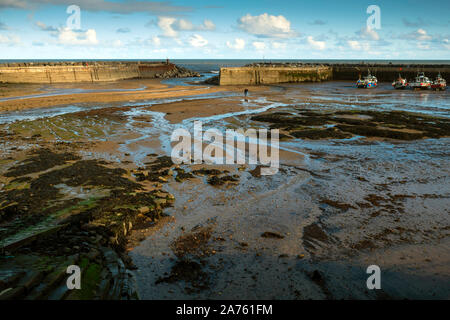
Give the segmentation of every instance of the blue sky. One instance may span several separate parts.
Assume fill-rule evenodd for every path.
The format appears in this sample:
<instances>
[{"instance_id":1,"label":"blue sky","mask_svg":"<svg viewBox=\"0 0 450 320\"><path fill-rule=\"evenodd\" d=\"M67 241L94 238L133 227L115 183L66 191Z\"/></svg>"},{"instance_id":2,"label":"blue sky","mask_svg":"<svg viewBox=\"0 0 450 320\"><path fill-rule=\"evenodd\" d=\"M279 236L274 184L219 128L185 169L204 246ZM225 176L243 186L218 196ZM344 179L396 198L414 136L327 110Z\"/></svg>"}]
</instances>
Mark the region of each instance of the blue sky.
<instances>
[{"instance_id":1,"label":"blue sky","mask_svg":"<svg viewBox=\"0 0 450 320\"><path fill-rule=\"evenodd\" d=\"M0 59L156 59L175 58L224 59L229 58L246 59L353 59L450 59L450 1L381 1L377 0L315 1L251 1L217 0L167 1L162 2L131 0L0 0ZM69 14L65 11L70 4L80 6L80 29L74 28L67 24ZM368 25L366 20L372 15L365 12L370 5L377 5L380 10L380 28Z\"/></svg>"}]
</instances>

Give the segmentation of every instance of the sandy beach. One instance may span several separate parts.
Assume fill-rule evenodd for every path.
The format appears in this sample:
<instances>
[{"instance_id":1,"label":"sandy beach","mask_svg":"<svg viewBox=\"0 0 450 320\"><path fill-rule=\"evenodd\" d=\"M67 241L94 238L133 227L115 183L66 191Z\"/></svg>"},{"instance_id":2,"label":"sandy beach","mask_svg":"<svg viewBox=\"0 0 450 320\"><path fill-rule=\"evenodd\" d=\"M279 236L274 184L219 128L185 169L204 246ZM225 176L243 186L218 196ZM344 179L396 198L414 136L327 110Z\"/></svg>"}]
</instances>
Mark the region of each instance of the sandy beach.
<instances>
[{"instance_id":1,"label":"sandy beach","mask_svg":"<svg viewBox=\"0 0 450 320\"><path fill-rule=\"evenodd\" d=\"M15 96L17 91L6 89L2 95L4 98L0 99L0 111L8 111L21 110L33 108L40 108L58 105L63 105L79 103L106 103L128 101L135 101L151 99L173 98L224 91L219 87L214 88L202 86L190 90L185 87L171 87L164 85L159 81L151 79L143 81L125 80L110 85L100 84L64 85L54 86L49 90L45 91L39 90L37 92L35 86L21 90L20 96ZM82 91L75 94L69 92L75 88ZM42 97L34 97L31 95L46 95ZM67 93L57 92L64 89ZM12 95L17 99L10 99ZM83 90L89 91L83 94ZM115 90L114 93L107 90ZM127 91L120 90L126 89Z\"/></svg>"},{"instance_id":2,"label":"sandy beach","mask_svg":"<svg viewBox=\"0 0 450 320\"><path fill-rule=\"evenodd\" d=\"M45 290L32 289L30 295L71 298L92 298L103 292L102 281L111 277L117 265L122 290L126 279L133 279L134 287L127 294L145 299L379 299L449 298L449 262L449 143L448 92L397 92L383 84L374 92L354 89L353 83L343 81L251 87L249 97L243 97L244 86L168 85L158 80L128 80L114 83L61 85L21 88L3 88L0 100L0 130L2 154L0 158L0 239L3 250L14 252L14 259L2 260L0 266L2 280L35 264L58 270L66 259L75 259L91 270L94 287L81 293L58 293L62 283L50 287L49 273L39 273L46 281ZM203 129L258 128L280 129L280 170L276 175L262 176L257 165L174 165L170 159L170 136L177 127L191 130L195 120L203 121ZM383 271L383 290L366 291L367 266L377 264ZM57 228L56 233L40 234Z\"/></svg>"}]
</instances>

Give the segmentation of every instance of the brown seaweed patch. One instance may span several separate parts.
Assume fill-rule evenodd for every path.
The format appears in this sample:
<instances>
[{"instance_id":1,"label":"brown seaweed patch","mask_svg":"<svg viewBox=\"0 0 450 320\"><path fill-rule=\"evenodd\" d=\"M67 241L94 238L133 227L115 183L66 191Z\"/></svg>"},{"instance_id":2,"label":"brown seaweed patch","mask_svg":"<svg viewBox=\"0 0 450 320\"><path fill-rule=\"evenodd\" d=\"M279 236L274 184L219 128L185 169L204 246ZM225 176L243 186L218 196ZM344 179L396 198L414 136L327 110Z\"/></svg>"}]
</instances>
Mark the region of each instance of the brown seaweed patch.
<instances>
[{"instance_id":1,"label":"brown seaweed patch","mask_svg":"<svg viewBox=\"0 0 450 320\"><path fill-rule=\"evenodd\" d=\"M170 156L159 156L155 161L146 163L147 167L146 168L153 171L158 171L169 168L174 164Z\"/></svg>"},{"instance_id":2,"label":"brown seaweed patch","mask_svg":"<svg viewBox=\"0 0 450 320\"><path fill-rule=\"evenodd\" d=\"M18 165L9 169L3 176L10 177L14 177L26 175L33 173L45 171L56 166L65 164L66 162L80 159L80 157L70 153L57 153L53 152L48 149L43 148L43 149L36 150L31 153L35 156L28 158Z\"/></svg>"},{"instance_id":3,"label":"brown seaweed patch","mask_svg":"<svg viewBox=\"0 0 450 320\"><path fill-rule=\"evenodd\" d=\"M173 174L173 171L170 169L174 164L169 156L162 156L151 162L145 163L146 167L144 168L138 168L137 170L133 170L133 174L138 182L147 180L154 182L167 182L168 176ZM148 156L156 156L152 154Z\"/></svg>"},{"instance_id":4,"label":"brown seaweed patch","mask_svg":"<svg viewBox=\"0 0 450 320\"><path fill-rule=\"evenodd\" d=\"M81 160L66 167L49 171L42 174L34 179L28 177L24 177L14 180L13 183L22 183L18 187L6 190L0 193L0 202L2 205L0 211L0 223L4 224L8 223L7 232L1 233L3 238L29 226L34 225L51 215L58 214L63 214L62 210L75 205L81 199L60 200L64 195L57 186L62 185L73 187L80 187L78 186L97 188L109 190L120 190L124 193L129 193L142 188L140 185L124 177L126 170L118 168L109 168L102 165L98 161L92 160ZM27 187L22 187L25 182ZM111 203L118 203L116 200Z\"/></svg>"},{"instance_id":5,"label":"brown seaweed patch","mask_svg":"<svg viewBox=\"0 0 450 320\"><path fill-rule=\"evenodd\" d=\"M304 244L307 249L311 249L315 247L314 243L318 241L326 243L329 242L329 237L317 223L314 223L304 227L303 232L303 237L302 237Z\"/></svg>"},{"instance_id":6,"label":"brown seaweed patch","mask_svg":"<svg viewBox=\"0 0 450 320\"><path fill-rule=\"evenodd\" d=\"M194 176L192 173L188 172L181 168L178 168L174 170L177 172L175 179L178 182L182 182L186 180L194 178Z\"/></svg>"},{"instance_id":7,"label":"brown seaweed patch","mask_svg":"<svg viewBox=\"0 0 450 320\"><path fill-rule=\"evenodd\" d=\"M178 238L171 244L171 248L177 257L181 258L188 254L194 255L198 257L207 256L211 254L211 250L208 244L212 234L212 228L209 226L203 227L194 228L190 233L184 234Z\"/></svg>"},{"instance_id":8,"label":"brown seaweed patch","mask_svg":"<svg viewBox=\"0 0 450 320\"><path fill-rule=\"evenodd\" d=\"M212 169L200 168L202 169L195 170L192 172L196 175L209 175L207 176L214 175L219 175L223 173L220 170L216 169Z\"/></svg>"},{"instance_id":9,"label":"brown seaweed patch","mask_svg":"<svg viewBox=\"0 0 450 320\"><path fill-rule=\"evenodd\" d=\"M368 194L364 199L372 204L372 206L380 206L381 201L382 202L386 202L386 199L378 195L374 194Z\"/></svg>"},{"instance_id":10,"label":"brown seaweed patch","mask_svg":"<svg viewBox=\"0 0 450 320\"><path fill-rule=\"evenodd\" d=\"M349 204L336 201L329 199L322 199L320 202L320 203L328 205L338 209L341 209L342 211L346 211L351 208L353 209L357 209L354 206Z\"/></svg>"},{"instance_id":11,"label":"brown seaweed patch","mask_svg":"<svg viewBox=\"0 0 450 320\"><path fill-rule=\"evenodd\" d=\"M289 134L297 138L307 138L313 140L332 138L333 139L343 139L350 138L352 134L345 133L333 127L332 128L322 129L309 129L298 131L289 132L291 133Z\"/></svg>"},{"instance_id":12,"label":"brown seaweed patch","mask_svg":"<svg viewBox=\"0 0 450 320\"><path fill-rule=\"evenodd\" d=\"M355 244L351 245L351 248L358 250L376 249L376 245L371 241L367 239L364 239Z\"/></svg>"},{"instance_id":13,"label":"brown seaweed patch","mask_svg":"<svg viewBox=\"0 0 450 320\"><path fill-rule=\"evenodd\" d=\"M402 111L387 111L357 110L329 112L317 112L310 110L300 110L297 114L277 113L270 113L253 116L251 120L269 123L271 128L282 128L289 131L289 135L295 136L296 138L323 139L331 138L340 139L351 137L351 135L356 135L368 137L375 137L400 140L414 140L426 138L436 138L450 136L450 120L446 118L436 117ZM315 127L327 125L328 124L336 125L335 127L324 129Z\"/></svg>"},{"instance_id":14,"label":"brown seaweed patch","mask_svg":"<svg viewBox=\"0 0 450 320\"><path fill-rule=\"evenodd\" d=\"M217 176L213 176L207 180L208 184L215 186L220 186L225 184L228 183L238 182L239 180L237 175L229 176L231 175L226 175L221 177Z\"/></svg>"},{"instance_id":15,"label":"brown seaweed patch","mask_svg":"<svg viewBox=\"0 0 450 320\"><path fill-rule=\"evenodd\" d=\"M256 121L270 123L272 124L271 128L294 128L302 125L311 126L316 126L328 124L330 121L318 113L313 116L300 116L272 113L270 114L259 115L251 117L251 121Z\"/></svg>"},{"instance_id":16,"label":"brown seaweed patch","mask_svg":"<svg viewBox=\"0 0 450 320\"><path fill-rule=\"evenodd\" d=\"M263 233L262 232L261 237L265 238L278 239L283 239L284 237L284 236L278 233L269 231L267 231Z\"/></svg>"},{"instance_id":17,"label":"brown seaweed patch","mask_svg":"<svg viewBox=\"0 0 450 320\"><path fill-rule=\"evenodd\" d=\"M394 139L401 140L415 140L423 138L425 134L419 133L414 133L402 131L392 130L376 127L357 125L352 126L348 125L336 125L340 130L354 134L367 137L378 137Z\"/></svg>"}]
</instances>

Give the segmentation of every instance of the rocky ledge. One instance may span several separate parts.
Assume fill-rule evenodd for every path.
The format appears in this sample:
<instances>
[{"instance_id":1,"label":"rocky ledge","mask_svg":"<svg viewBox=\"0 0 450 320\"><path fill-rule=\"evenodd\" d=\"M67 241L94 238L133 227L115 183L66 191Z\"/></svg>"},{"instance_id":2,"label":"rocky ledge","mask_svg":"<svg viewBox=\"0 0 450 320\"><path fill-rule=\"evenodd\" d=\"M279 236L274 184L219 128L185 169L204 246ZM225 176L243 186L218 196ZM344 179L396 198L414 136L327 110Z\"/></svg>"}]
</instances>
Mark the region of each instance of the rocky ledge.
<instances>
[{"instance_id":1,"label":"rocky ledge","mask_svg":"<svg viewBox=\"0 0 450 320\"><path fill-rule=\"evenodd\" d=\"M156 74L155 78L161 78L165 79L172 78L180 78L197 77L201 77L201 75L197 72L195 72L183 67L175 65L176 66L172 69L163 73Z\"/></svg>"}]
</instances>

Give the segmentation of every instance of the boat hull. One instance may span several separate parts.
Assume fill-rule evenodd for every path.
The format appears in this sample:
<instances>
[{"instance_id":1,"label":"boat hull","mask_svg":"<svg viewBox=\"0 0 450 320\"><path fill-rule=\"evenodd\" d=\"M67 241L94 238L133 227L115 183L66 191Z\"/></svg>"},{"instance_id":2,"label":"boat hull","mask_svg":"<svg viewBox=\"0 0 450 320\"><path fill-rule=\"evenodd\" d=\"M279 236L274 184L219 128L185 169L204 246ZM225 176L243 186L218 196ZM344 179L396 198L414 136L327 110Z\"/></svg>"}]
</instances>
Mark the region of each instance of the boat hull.
<instances>
[{"instance_id":1,"label":"boat hull","mask_svg":"<svg viewBox=\"0 0 450 320\"><path fill-rule=\"evenodd\" d=\"M397 84L393 84L393 88L397 90L402 90L407 88L407 84L401 83L395 83Z\"/></svg>"},{"instance_id":2,"label":"boat hull","mask_svg":"<svg viewBox=\"0 0 450 320\"><path fill-rule=\"evenodd\" d=\"M431 88L431 85L429 84L410 84L410 87L414 90L427 90Z\"/></svg>"},{"instance_id":3,"label":"boat hull","mask_svg":"<svg viewBox=\"0 0 450 320\"><path fill-rule=\"evenodd\" d=\"M366 88L364 89L376 88L377 86L377 84L371 83L365 83L363 84L358 84L356 85L358 89L359 88Z\"/></svg>"},{"instance_id":4,"label":"boat hull","mask_svg":"<svg viewBox=\"0 0 450 320\"><path fill-rule=\"evenodd\" d=\"M444 91L442 90L446 90L446 85L444 84L434 84L430 86L432 87L431 88L435 90L439 90L438 91L440 90Z\"/></svg>"}]
</instances>

